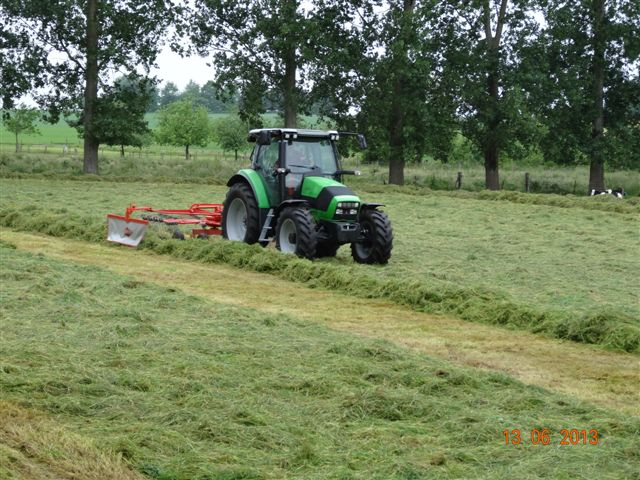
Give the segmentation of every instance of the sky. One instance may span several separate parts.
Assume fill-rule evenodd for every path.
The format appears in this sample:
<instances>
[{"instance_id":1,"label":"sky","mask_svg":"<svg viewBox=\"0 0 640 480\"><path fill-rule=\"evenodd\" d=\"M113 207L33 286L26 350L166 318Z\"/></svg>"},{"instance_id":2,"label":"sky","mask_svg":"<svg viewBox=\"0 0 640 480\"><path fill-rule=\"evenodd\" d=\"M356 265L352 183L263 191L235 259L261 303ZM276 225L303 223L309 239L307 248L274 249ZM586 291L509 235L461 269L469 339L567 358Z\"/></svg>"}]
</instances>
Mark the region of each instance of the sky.
<instances>
[{"instance_id":1,"label":"sky","mask_svg":"<svg viewBox=\"0 0 640 480\"><path fill-rule=\"evenodd\" d=\"M171 51L170 47L166 45L161 52L157 59L158 68L151 69L151 75L157 77L163 85L170 81L176 84L182 91L189 81L193 80L201 86L209 80L213 80L213 68L206 65L206 59L196 56L186 58L182 58L177 54Z\"/></svg>"}]
</instances>

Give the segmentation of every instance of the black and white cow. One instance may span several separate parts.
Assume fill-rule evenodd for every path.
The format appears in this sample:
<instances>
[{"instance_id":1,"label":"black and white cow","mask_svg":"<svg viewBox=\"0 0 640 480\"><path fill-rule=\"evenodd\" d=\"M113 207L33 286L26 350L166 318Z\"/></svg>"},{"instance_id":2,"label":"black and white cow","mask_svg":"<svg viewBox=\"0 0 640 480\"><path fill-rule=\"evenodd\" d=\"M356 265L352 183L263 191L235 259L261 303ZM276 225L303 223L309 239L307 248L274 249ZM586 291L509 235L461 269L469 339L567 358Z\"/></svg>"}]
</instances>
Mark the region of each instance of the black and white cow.
<instances>
[{"instance_id":1,"label":"black and white cow","mask_svg":"<svg viewBox=\"0 0 640 480\"><path fill-rule=\"evenodd\" d=\"M618 188L616 189L609 189L602 191L597 190L593 189L590 192L590 196L603 195L612 195L618 198L623 198L626 194L623 188Z\"/></svg>"}]
</instances>

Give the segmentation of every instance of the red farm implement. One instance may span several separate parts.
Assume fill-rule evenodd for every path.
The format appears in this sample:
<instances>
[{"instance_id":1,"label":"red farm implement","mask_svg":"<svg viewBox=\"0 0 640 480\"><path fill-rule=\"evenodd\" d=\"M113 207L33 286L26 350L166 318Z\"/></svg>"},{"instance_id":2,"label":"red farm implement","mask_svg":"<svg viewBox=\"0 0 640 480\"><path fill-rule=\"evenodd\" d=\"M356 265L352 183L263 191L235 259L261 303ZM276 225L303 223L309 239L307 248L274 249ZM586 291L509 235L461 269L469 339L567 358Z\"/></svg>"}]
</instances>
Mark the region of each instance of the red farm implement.
<instances>
[{"instance_id":1,"label":"red farm implement","mask_svg":"<svg viewBox=\"0 0 640 480\"><path fill-rule=\"evenodd\" d=\"M197 227L191 230L191 238L206 238L210 235L221 235L221 229L223 204L193 204L187 209L155 209L151 207L131 205L126 209L124 216L112 214L107 214L108 224L108 241L135 247L143 240L147 227L150 222L162 223L171 227L175 227L174 238L184 239L184 235L177 227L181 225L192 225ZM134 212L147 212L140 218L133 218Z\"/></svg>"}]
</instances>

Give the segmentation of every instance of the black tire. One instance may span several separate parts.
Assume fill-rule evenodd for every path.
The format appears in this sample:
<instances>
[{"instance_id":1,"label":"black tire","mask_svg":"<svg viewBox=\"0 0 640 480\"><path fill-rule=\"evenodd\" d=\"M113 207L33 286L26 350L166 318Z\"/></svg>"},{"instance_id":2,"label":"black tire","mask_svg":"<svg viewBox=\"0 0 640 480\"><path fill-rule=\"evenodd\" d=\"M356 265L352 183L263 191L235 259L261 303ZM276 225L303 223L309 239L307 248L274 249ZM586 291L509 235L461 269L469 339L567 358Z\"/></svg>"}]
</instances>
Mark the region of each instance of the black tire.
<instances>
[{"instance_id":1,"label":"black tire","mask_svg":"<svg viewBox=\"0 0 640 480\"><path fill-rule=\"evenodd\" d=\"M312 259L316 257L317 241L316 223L308 209L291 207L283 210L278 219L276 230L276 245L277 249L285 253L293 253L302 258Z\"/></svg>"},{"instance_id":2,"label":"black tire","mask_svg":"<svg viewBox=\"0 0 640 480\"><path fill-rule=\"evenodd\" d=\"M249 244L253 244L257 242L260 234L259 215L258 205L252 190L247 184L240 182L232 185L228 192L224 203L224 207L222 217L222 222L223 238L235 241L241 241ZM242 207L244 207L244 214L242 208Z\"/></svg>"},{"instance_id":3,"label":"black tire","mask_svg":"<svg viewBox=\"0 0 640 480\"><path fill-rule=\"evenodd\" d=\"M340 246L339 244L329 241L325 241L321 242L318 242L316 250L316 258L331 257L336 257L337 251Z\"/></svg>"},{"instance_id":4,"label":"black tire","mask_svg":"<svg viewBox=\"0 0 640 480\"><path fill-rule=\"evenodd\" d=\"M366 264L387 264L390 257L393 245L393 234L390 222L386 214L377 210L366 210L361 214L360 221L360 225L362 233L365 238L363 242L355 242L351 244L352 256L356 262Z\"/></svg>"}]
</instances>

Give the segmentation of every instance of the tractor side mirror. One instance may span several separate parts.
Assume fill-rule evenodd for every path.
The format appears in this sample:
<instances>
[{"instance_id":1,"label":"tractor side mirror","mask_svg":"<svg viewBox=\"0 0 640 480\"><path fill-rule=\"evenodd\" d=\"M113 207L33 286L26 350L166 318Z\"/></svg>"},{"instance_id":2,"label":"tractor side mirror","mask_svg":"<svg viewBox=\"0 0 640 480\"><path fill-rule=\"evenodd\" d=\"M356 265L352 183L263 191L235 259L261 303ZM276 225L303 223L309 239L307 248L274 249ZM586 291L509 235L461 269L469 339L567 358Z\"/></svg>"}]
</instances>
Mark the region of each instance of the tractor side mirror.
<instances>
[{"instance_id":1,"label":"tractor side mirror","mask_svg":"<svg viewBox=\"0 0 640 480\"><path fill-rule=\"evenodd\" d=\"M257 139L257 143L260 145L270 145L271 143L271 132L267 130L261 130L259 134Z\"/></svg>"},{"instance_id":2,"label":"tractor side mirror","mask_svg":"<svg viewBox=\"0 0 640 480\"><path fill-rule=\"evenodd\" d=\"M367 148L367 144L365 136L362 134L357 134L357 139L360 149L365 149Z\"/></svg>"}]
</instances>

